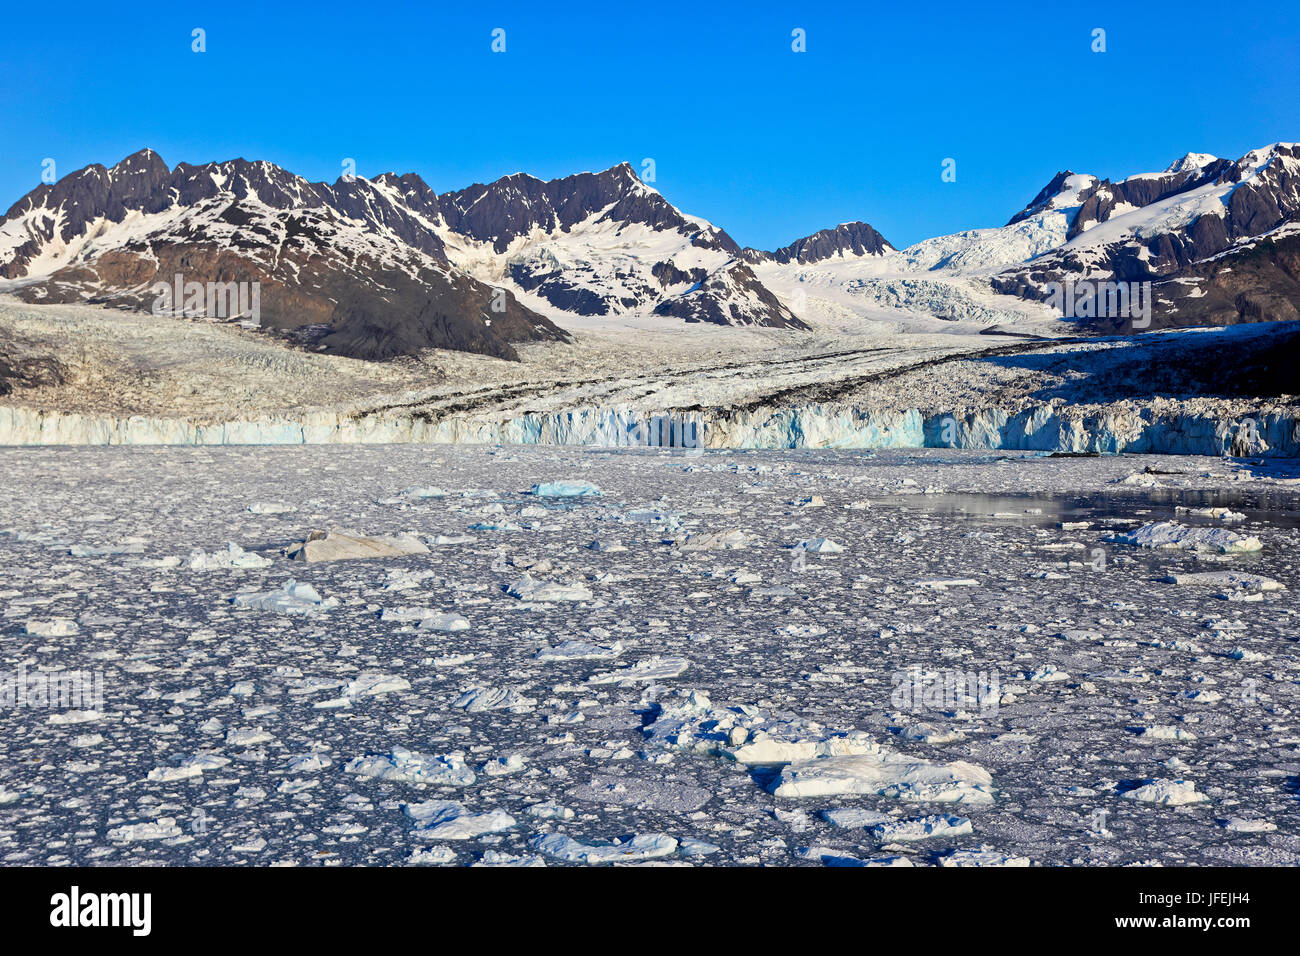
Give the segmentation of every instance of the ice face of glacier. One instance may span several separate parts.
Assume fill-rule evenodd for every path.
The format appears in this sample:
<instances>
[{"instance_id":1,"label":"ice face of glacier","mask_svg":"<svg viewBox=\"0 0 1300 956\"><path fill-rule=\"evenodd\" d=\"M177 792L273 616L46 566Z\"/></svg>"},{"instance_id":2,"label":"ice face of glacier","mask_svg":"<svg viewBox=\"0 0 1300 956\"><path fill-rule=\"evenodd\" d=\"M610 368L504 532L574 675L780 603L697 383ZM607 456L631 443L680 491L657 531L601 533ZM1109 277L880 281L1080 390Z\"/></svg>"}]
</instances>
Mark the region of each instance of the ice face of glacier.
<instances>
[{"instance_id":1,"label":"ice face of glacier","mask_svg":"<svg viewBox=\"0 0 1300 956\"><path fill-rule=\"evenodd\" d=\"M668 447L688 451L706 448L829 448L852 449L936 447L1084 453L1131 453L1294 457L1300 455L1300 416L1277 411L1230 419L1181 405L1162 412L1121 402L1097 406L1039 405L1016 411L992 407L958 416L914 409L878 411L837 404L814 404L774 409L720 409L687 413L610 408L578 408L560 411L523 413L514 417L454 416L431 422L415 416L356 415L321 411L291 419L275 417L208 423L176 418L100 417L0 406L0 445L255 445L365 443L535 444L604 447Z\"/></svg>"}]
</instances>

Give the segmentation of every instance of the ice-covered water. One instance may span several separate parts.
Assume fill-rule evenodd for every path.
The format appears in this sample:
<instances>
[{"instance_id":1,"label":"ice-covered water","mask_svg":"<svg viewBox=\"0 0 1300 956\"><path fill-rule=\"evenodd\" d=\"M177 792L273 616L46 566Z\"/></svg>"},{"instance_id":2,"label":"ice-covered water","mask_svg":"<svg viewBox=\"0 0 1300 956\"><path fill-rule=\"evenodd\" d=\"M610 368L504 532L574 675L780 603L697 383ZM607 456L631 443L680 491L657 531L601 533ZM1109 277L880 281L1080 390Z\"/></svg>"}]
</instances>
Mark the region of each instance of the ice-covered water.
<instances>
[{"instance_id":1,"label":"ice-covered water","mask_svg":"<svg viewBox=\"0 0 1300 956\"><path fill-rule=\"evenodd\" d=\"M600 863L931 864L1300 862L1298 479L1285 463L1252 466L1219 459L1081 458L946 451L605 452L561 447L401 446L0 449L0 676L24 675L28 699L0 701L0 861L7 863ZM315 529L421 537L429 552L379 560L294 563L280 553ZM1160 521L1261 540L1249 554L1196 547L1197 533L1160 549L1122 543L1125 534ZM60 675L97 675L103 699L52 707L43 699ZM548 498L534 489L590 486L601 493Z\"/></svg>"}]
</instances>

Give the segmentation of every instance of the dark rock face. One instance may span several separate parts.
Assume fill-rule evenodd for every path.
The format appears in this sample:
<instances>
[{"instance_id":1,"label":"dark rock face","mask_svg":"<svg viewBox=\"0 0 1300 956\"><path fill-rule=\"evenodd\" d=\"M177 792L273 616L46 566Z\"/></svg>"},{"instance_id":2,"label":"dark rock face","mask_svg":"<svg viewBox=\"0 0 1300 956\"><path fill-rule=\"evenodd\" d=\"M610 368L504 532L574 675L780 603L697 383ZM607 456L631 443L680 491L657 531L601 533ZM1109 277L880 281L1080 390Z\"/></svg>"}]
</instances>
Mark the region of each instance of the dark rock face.
<instances>
[{"instance_id":1,"label":"dark rock face","mask_svg":"<svg viewBox=\"0 0 1300 956\"><path fill-rule=\"evenodd\" d=\"M879 255L892 248L880 233L867 223L858 221L839 225L832 229L824 229L782 248L769 253L747 250L746 260L751 262L772 261L783 264L797 262L802 264L819 262L837 256Z\"/></svg>"},{"instance_id":2,"label":"dark rock face","mask_svg":"<svg viewBox=\"0 0 1300 956\"><path fill-rule=\"evenodd\" d=\"M1236 161L1214 160L1200 167L1185 161L1164 174L1131 179L1121 183L1100 182L1082 194L1083 201L1068 231L1068 240L1084 238L996 276L990 281L995 291L1040 301L1047 300L1049 283L1065 283L1081 277L1131 283L1151 281L1156 291L1154 313L1150 329L1229 324L1245 321L1267 321L1296 317L1298 303L1295 275L1295 235L1272 241L1265 235L1300 218L1300 149L1279 143L1266 154L1255 153ZM1089 245L1087 227L1110 220L1118 210L1143 207L1206 187L1222 192L1222 203L1180 225L1149 229L1139 238ZM1102 318L1087 324L1092 331L1108 333L1127 330L1127 323Z\"/></svg>"},{"instance_id":3,"label":"dark rock face","mask_svg":"<svg viewBox=\"0 0 1300 956\"><path fill-rule=\"evenodd\" d=\"M656 314L677 317L689 322L706 322L723 325L760 325L768 327L809 330L809 326L782 305L773 293L764 286L744 262L736 260L724 268L717 270L698 286L680 295L667 299L654 309Z\"/></svg>"},{"instance_id":4,"label":"dark rock face","mask_svg":"<svg viewBox=\"0 0 1300 956\"><path fill-rule=\"evenodd\" d=\"M19 356L0 348L0 396L8 395L17 389L61 384L65 377L65 368L54 356Z\"/></svg>"}]
</instances>

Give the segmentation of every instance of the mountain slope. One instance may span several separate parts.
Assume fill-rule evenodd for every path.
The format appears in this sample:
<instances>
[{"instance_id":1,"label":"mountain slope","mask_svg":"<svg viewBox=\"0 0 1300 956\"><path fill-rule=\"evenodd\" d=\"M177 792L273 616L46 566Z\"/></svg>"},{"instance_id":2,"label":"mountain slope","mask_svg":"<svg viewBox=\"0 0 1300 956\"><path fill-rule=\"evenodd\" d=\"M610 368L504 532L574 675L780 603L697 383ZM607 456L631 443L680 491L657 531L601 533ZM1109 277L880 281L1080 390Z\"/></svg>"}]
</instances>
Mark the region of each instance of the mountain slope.
<instances>
[{"instance_id":1,"label":"mountain slope","mask_svg":"<svg viewBox=\"0 0 1300 956\"><path fill-rule=\"evenodd\" d=\"M11 208L0 225L0 275L15 280L15 294L29 303L91 302L144 310L159 302L158 283L171 285L178 274L187 283L257 283L259 327L284 333L293 341L355 357L382 360L432 347L466 350L511 359L518 358L511 342L566 339L567 335L549 320L522 305L508 290L494 288L453 268L436 231L437 197L417 176L341 180L333 185L310 183L271 164L241 160L169 169L157 154L143 149L110 169L93 165L35 190ZM244 312L220 317L249 318Z\"/></svg>"},{"instance_id":2,"label":"mountain slope","mask_svg":"<svg viewBox=\"0 0 1300 956\"><path fill-rule=\"evenodd\" d=\"M1151 328L1230 324L1243 321L1285 320L1296 317L1294 236L1300 228L1300 144L1279 143L1256 150L1235 161L1190 153L1162 172L1132 176L1120 182L1099 181L1079 195L1082 202L1060 247L997 276L992 285L999 291L1029 299L1046 299L1049 284L1081 279L1129 283L1152 282L1155 298ZM1128 323L1103 320L1087 324L1102 332L1123 329Z\"/></svg>"}]
</instances>

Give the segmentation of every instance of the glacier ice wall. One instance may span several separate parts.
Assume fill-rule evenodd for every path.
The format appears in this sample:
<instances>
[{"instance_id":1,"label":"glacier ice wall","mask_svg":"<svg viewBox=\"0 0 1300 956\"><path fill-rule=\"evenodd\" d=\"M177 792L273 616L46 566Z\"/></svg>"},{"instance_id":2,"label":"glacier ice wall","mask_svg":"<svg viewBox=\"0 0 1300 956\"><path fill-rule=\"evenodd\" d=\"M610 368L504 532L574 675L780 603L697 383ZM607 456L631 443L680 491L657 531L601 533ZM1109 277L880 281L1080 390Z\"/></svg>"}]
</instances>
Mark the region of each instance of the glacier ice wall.
<instances>
[{"instance_id":1,"label":"glacier ice wall","mask_svg":"<svg viewBox=\"0 0 1300 956\"><path fill-rule=\"evenodd\" d=\"M882 448L937 447L1114 453L1137 453L1300 457L1300 413L1271 411L1225 417L1183 405L1161 410L1119 403L1080 407L1043 405L1019 411L990 408L957 417L915 409L878 411L840 405L810 405L773 409L719 409L688 413L611 408L585 408L494 417L483 412L431 421L416 415L364 415L319 411L292 417L271 416L219 422L136 416L115 418L0 406L0 445L166 445L386 443L549 444L609 447L646 446L729 448Z\"/></svg>"}]
</instances>

